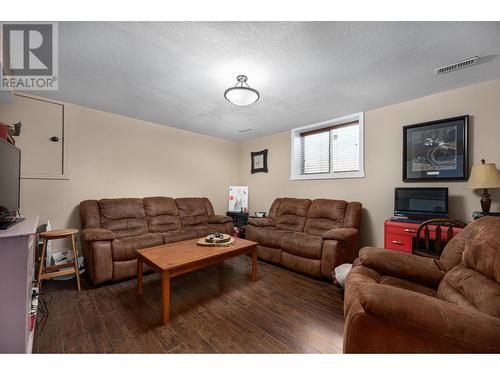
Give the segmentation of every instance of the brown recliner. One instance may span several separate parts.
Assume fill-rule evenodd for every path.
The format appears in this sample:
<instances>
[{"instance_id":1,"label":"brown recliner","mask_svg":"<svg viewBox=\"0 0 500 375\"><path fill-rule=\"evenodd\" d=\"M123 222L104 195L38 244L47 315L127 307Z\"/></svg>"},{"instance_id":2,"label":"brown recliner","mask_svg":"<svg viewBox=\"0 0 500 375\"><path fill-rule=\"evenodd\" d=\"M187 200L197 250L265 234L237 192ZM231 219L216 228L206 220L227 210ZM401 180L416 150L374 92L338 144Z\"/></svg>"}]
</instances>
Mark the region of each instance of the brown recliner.
<instances>
[{"instance_id":1,"label":"brown recliner","mask_svg":"<svg viewBox=\"0 0 500 375\"><path fill-rule=\"evenodd\" d=\"M127 198L92 200L87 200L80 203L80 212L82 232L81 239L87 270L93 283L97 284L111 280L119 280L136 276L136 250L149 247L195 238L202 237L214 232L233 234L233 226L231 218L226 216L215 215L212 205L207 198L189 198L150 197L146 198Z\"/></svg>"},{"instance_id":2,"label":"brown recliner","mask_svg":"<svg viewBox=\"0 0 500 375\"><path fill-rule=\"evenodd\" d=\"M315 200L291 198L279 198L274 201L266 218L250 218L246 230L246 238L259 243L257 248L259 258L317 278L331 278L331 274L335 267L344 263L352 263L358 255L359 245L359 231L362 208L360 202L347 202L342 200L322 199Z\"/></svg>"},{"instance_id":3,"label":"brown recliner","mask_svg":"<svg viewBox=\"0 0 500 375\"><path fill-rule=\"evenodd\" d=\"M371 248L363 248L346 280L344 307L345 323L343 349L345 353L475 353L500 352L500 217L484 217L470 224L448 243L439 260L390 250Z\"/></svg>"}]
</instances>

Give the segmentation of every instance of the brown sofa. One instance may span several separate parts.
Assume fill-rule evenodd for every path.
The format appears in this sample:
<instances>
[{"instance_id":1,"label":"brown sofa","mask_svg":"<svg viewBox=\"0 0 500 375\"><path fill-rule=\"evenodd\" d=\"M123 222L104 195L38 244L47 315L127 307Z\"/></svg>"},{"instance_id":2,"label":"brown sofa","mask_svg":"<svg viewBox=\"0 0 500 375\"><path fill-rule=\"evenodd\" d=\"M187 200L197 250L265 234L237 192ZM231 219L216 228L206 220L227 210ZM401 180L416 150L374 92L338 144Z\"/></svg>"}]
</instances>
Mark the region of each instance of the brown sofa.
<instances>
[{"instance_id":1,"label":"brown sofa","mask_svg":"<svg viewBox=\"0 0 500 375\"><path fill-rule=\"evenodd\" d=\"M344 339L344 353L455 353L500 352L500 217L484 217L469 225L447 244L439 260L405 253L373 248L363 248L347 278L344 305L345 322Z\"/></svg>"},{"instance_id":2,"label":"brown sofa","mask_svg":"<svg viewBox=\"0 0 500 375\"><path fill-rule=\"evenodd\" d=\"M111 280L119 280L131 277L136 275L136 250L143 248L205 236L214 232L233 234L233 226L231 217L215 215L211 202L206 198L187 198L150 197L146 198L127 198L92 200L87 200L80 203L80 212L82 232L81 239L87 270L93 283L96 284Z\"/></svg>"},{"instance_id":3,"label":"brown sofa","mask_svg":"<svg viewBox=\"0 0 500 375\"><path fill-rule=\"evenodd\" d=\"M342 200L322 199L315 200L291 198L279 198L274 201L266 218L250 218L246 230L246 239L258 242L258 254L259 258L314 277L331 278L332 270L339 265L345 263L352 263L358 255L359 247L359 239L358 232L360 225L362 208L360 202L347 202Z\"/></svg>"}]
</instances>

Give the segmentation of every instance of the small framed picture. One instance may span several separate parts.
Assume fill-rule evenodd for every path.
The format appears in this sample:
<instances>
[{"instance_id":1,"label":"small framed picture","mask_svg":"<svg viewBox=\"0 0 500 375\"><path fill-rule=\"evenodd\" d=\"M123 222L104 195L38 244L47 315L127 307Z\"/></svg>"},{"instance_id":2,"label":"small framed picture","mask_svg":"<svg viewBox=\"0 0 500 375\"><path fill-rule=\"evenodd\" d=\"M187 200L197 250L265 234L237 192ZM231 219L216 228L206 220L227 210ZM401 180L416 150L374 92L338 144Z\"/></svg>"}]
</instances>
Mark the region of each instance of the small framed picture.
<instances>
[{"instance_id":1,"label":"small framed picture","mask_svg":"<svg viewBox=\"0 0 500 375\"><path fill-rule=\"evenodd\" d=\"M469 115L405 126L403 128L403 181L410 182L448 180L467 180L469 171L468 160L468 125Z\"/></svg>"},{"instance_id":2,"label":"small framed picture","mask_svg":"<svg viewBox=\"0 0 500 375\"><path fill-rule=\"evenodd\" d=\"M261 151L255 152L251 152L251 172L252 174L260 172L264 172L267 173L268 171L267 161L268 149L266 149Z\"/></svg>"}]
</instances>

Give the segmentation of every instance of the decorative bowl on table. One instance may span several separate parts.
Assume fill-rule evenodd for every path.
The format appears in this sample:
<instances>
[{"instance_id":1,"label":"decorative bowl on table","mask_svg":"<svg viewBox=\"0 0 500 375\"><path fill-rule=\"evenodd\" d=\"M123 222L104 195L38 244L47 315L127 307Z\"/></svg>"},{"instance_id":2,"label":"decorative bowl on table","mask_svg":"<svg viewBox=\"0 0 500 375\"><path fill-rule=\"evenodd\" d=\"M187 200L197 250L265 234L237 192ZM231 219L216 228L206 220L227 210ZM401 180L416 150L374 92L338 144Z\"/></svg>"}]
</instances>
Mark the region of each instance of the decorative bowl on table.
<instances>
[{"instance_id":1,"label":"decorative bowl on table","mask_svg":"<svg viewBox=\"0 0 500 375\"><path fill-rule=\"evenodd\" d=\"M201 246L215 247L226 246L230 246L235 243L234 242L234 238L231 236L227 234L221 233L214 233L198 240L197 244Z\"/></svg>"}]
</instances>

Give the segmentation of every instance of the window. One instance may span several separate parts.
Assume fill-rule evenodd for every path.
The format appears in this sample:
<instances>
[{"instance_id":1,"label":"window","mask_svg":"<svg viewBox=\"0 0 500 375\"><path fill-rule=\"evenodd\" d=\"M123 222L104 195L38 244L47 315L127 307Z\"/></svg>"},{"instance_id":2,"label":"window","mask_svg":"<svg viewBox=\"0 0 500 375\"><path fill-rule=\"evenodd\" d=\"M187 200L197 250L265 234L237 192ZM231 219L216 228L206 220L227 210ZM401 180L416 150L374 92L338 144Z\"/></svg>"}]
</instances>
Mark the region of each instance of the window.
<instances>
[{"instance_id":1,"label":"window","mask_svg":"<svg viewBox=\"0 0 500 375\"><path fill-rule=\"evenodd\" d=\"M301 135L301 170L302 174L307 174L330 173L331 155L331 138L330 131L323 131L319 132L315 132L311 134L307 134Z\"/></svg>"},{"instance_id":2,"label":"window","mask_svg":"<svg viewBox=\"0 0 500 375\"><path fill-rule=\"evenodd\" d=\"M364 177L363 162L363 113L352 115L292 130L292 164L291 179L313 179L336 178Z\"/></svg>"}]
</instances>

